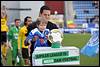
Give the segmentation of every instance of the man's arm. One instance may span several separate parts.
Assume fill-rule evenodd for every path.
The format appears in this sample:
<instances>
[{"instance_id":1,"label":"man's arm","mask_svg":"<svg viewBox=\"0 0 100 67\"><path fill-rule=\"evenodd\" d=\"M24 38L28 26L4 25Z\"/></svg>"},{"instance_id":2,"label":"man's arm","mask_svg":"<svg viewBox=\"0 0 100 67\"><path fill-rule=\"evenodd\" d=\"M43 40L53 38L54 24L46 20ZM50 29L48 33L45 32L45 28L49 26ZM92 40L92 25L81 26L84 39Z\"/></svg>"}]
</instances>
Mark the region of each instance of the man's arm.
<instances>
[{"instance_id":1,"label":"man's arm","mask_svg":"<svg viewBox=\"0 0 100 67\"><path fill-rule=\"evenodd\" d=\"M18 49L20 49L21 42L22 30L20 28L18 36Z\"/></svg>"},{"instance_id":2,"label":"man's arm","mask_svg":"<svg viewBox=\"0 0 100 67\"><path fill-rule=\"evenodd\" d=\"M58 29L57 25L49 21L48 20L47 29L51 30L54 29Z\"/></svg>"},{"instance_id":3,"label":"man's arm","mask_svg":"<svg viewBox=\"0 0 100 67\"><path fill-rule=\"evenodd\" d=\"M8 36L8 47L12 49L11 50L13 49L11 43L11 41L13 37L13 29L11 27L10 29L7 36Z\"/></svg>"},{"instance_id":4,"label":"man's arm","mask_svg":"<svg viewBox=\"0 0 100 67\"><path fill-rule=\"evenodd\" d=\"M9 41L13 38L13 34L12 29L11 27L8 33L8 41Z\"/></svg>"}]
</instances>

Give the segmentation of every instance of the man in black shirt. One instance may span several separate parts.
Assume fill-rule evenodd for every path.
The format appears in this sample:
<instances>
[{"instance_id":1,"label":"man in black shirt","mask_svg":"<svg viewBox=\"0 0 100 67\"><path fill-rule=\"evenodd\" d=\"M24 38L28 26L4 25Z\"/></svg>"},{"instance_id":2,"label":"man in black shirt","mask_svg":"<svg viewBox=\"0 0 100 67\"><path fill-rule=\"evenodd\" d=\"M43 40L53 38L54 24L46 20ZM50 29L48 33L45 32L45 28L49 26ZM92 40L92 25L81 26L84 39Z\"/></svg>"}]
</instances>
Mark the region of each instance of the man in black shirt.
<instances>
[{"instance_id":1,"label":"man in black shirt","mask_svg":"<svg viewBox=\"0 0 100 67\"><path fill-rule=\"evenodd\" d=\"M40 9L39 17L43 17L47 19L48 20L50 19L50 16L51 12L49 7L47 6L42 6ZM47 27L46 28L50 30L54 29L58 29L58 27L56 26L57 25L51 22L49 20L47 24ZM31 30L37 27L36 24L38 22L34 22L27 27L28 31L29 32L25 35L28 35ZM48 40L49 46L51 46L50 42Z\"/></svg>"},{"instance_id":2,"label":"man in black shirt","mask_svg":"<svg viewBox=\"0 0 100 67\"><path fill-rule=\"evenodd\" d=\"M49 7L47 6L42 6L40 9L39 17L43 17L47 19L48 20L47 27L46 28L50 30L54 29L58 29L58 27L56 26L57 25L49 21L51 12ZM34 22L27 27L28 31L29 32L25 35L27 36L31 30L37 27L36 25L37 23L38 22ZM31 49L31 54L33 53L34 49L33 50L34 42L32 42ZM48 45L51 46L51 44L48 40ZM30 58L32 59L32 57ZM31 56L32 56L33 55L31 55ZM31 61L32 61L33 60L31 60Z\"/></svg>"}]
</instances>

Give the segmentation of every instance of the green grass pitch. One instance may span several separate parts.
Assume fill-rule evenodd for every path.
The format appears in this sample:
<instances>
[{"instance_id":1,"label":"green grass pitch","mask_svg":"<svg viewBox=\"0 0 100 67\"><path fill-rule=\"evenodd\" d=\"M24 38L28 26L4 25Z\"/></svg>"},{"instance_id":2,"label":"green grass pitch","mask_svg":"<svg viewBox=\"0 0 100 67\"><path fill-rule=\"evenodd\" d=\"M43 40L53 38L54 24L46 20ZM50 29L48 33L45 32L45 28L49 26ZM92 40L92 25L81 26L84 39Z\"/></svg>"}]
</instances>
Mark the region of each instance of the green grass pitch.
<instances>
[{"instance_id":1,"label":"green grass pitch","mask_svg":"<svg viewBox=\"0 0 100 67\"><path fill-rule=\"evenodd\" d=\"M79 48L79 49L83 48L83 45L84 47L90 38L92 36L89 34L64 34L64 37L62 43L63 46L74 46ZM80 57L80 65L78 66L99 66L99 54L95 57L89 57L81 54ZM11 54L11 50L9 48L8 57L7 64L8 66L12 66L11 60L12 60Z\"/></svg>"}]
</instances>

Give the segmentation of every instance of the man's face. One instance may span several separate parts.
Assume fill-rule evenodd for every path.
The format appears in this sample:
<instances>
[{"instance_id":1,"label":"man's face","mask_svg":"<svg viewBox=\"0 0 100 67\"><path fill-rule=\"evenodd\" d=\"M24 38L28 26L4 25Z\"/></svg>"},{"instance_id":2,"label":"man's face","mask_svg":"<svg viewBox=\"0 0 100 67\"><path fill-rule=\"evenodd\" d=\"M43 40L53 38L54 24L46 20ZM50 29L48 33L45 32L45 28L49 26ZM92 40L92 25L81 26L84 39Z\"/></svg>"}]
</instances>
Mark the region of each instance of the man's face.
<instances>
[{"instance_id":1,"label":"man's face","mask_svg":"<svg viewBox=\"0 0 100 67\"><path fill-rule=\"evenodd\" d=\"M43 13L39 15L41 16L39 17L43 17L47 19L48 21L50 18L50 14L51 14L50 10L43 10Z\"/></svg>"},{"instance_id":2,"label":"man's face","mask_svg":"<svg viewBox=\"0 0 100 67\"><path fill-rule=\"evenodd\" d=\"M19 26L20 24L20 20L17 20L15 23L16 26Z\"/></svg>"},{"instance_id":3,"label":"man's face","mask_svg":"<svg viewBox=\"0 0 100 67\"><path fill-rule=\"evenodd\" d=\"M27 18L27 25L30 25L32 22L32 18Z\"/></svg>"}]
</instances>

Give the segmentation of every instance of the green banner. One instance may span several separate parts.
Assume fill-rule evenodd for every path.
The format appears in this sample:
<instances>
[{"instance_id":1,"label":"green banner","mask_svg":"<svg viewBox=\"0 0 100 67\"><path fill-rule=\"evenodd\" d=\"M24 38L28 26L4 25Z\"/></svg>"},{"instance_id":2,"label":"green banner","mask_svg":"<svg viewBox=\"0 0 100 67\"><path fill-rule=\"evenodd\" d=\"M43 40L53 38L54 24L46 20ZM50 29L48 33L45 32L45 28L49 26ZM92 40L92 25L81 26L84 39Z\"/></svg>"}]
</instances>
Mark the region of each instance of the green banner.
<instances>
[{"instance_id":1,"label":"green banner","mask_svg":"<svg viewBox=\"0 0 100 67\"><path fill-rule=\"evenodd\" d=\"M38 54L35 55L35 59L40 59L47 58L51 57L49 58L53 57L64 56L68 56L69 54L69 52L68 51L65 51L61 52L56 52L50 53Z\"/></svg>"},{"instance_id":2,"label":"green banner","mask_svg":"<svg viewBox=\"0 0 100 67\"><path fill-rule=\"evenodd\" d=\"M42 63L45 64L57 63L70 62L79 61L79 56L70 56L66 57L68 56L64 56L62 57L58 57L45 59L42 60Z\"/></svg>"}]
</instances>

